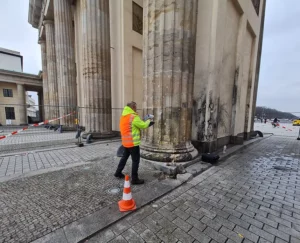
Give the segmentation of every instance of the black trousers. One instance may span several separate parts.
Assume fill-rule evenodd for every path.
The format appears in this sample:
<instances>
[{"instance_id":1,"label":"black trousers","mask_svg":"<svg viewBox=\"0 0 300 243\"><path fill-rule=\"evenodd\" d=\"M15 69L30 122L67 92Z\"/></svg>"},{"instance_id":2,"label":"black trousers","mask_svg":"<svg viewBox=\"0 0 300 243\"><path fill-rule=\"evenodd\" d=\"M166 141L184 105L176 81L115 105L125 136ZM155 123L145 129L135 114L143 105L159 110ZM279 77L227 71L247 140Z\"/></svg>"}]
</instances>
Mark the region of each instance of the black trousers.
<instances>
[{"instance_id":1,"label":"black trousers","mask_svg":"<svg viewBox=\"0 0 300 243\"><path fill-rule=\"evenodd\" d=\"M138 179L138 171L140 160L140 147L138 146L137 146L130 148L125 148L124 146L124 152L122 157L120 160L116 173L121 173L124 168L129 157L131 154L132 162L132 175L131 173L132 180Z\"/></svg>"}]
</instances>

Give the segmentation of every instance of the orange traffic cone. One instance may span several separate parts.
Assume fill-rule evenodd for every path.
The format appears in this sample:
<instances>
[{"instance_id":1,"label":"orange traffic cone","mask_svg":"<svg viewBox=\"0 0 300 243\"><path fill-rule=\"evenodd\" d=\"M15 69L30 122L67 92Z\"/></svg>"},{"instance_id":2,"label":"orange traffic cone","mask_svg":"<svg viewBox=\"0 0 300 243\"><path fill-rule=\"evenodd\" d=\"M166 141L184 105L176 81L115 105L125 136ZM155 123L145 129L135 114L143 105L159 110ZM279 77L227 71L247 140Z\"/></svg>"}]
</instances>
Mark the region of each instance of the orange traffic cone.
<instances>
[{"instance_id":1,"label":"orange traffic cone","mask_svg":"<svg viewBox=\"0 0 300 243\"><path fill-rule=\"evenodd\" d=\"M127 175L126 174L125 179L123 194L123 199L118 202L119 208L120 211L123 212L134 210L136 209L136 205L135 202L132 197L130 186L129 176Z\"/></svg>"}]
</instances>

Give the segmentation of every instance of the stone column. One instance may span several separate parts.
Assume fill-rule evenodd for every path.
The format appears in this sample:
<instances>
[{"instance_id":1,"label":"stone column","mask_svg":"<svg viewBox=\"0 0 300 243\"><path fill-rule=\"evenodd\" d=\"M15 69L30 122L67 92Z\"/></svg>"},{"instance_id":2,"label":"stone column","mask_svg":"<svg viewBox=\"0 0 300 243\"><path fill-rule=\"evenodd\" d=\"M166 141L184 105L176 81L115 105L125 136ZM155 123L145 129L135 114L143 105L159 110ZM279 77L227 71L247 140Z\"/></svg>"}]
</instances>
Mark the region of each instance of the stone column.
<instances>
[{"instance_id":1,"label":"stone column","mask_svg":"<svg viewBox=\"0 0 300 243\"><path fill-rule=\"evenodd\" d=\"M74 39L74 31L72 21L72 10L71 1L67 0L53 0L54 6L55 39L55 43L57 66L57 75L59 107L59 112L61 116L68 114L76 109L77 103L76 75L75 66ZM74 125L74 116L70 116L61 120L61 124L72 126Z\"/></svg>"},{"instance_id":2,"label":"stone column","mask_svg":"<svg viewBox=\"0 0 300 243\"><path fill-rule=\"evenodd\" d=\"M79 13L81 21L81 27L80 31L82 36L82 54L80 62L82 66L81 80L84 88L83 92L84 98L84 104L85 116L83 117L85 126L85 134L92 134L94 138L101 137L112 136L112 121L111 98L111 75L110 36L109 7L109 0L88 0L90 1L80 0L80 8Z\"/></svg>"},{"instance_id":3,"label":"stone column","mask_svg":"<svg viewBox=\"0 0 300 243\"><path fill-rule=\"evenodd\" d=\"M43 110L44 117L42 117L46 120L50 119L49 118L49 93L48 80L47 61L46 42L45 40L39 40L39 44L41 45L41 51L42 63L42 67L43 75L42 73L43 83L43 106L39 106L39 110ZM41 105L40 102L39 105Z\"/></svg>"},{"instance_id":4,"label":"stone column","mask_svg":"<svg viewBox=\"0 0 300 243\"><path fill-rule=\"evenodd\" d=\"M155 125L147 130L143 139L142 148L142 157L151 160L166 162L171 161L179 162L191 160L196 157L198 153L191 143L192 106L195 54L196 31L197 17L197 0L179 0L175 1L163 0L146 0L144 3L144 69L144 101L143 108L144 114L151 113L155 115Z\"/></svg>"},{"instance_id":5,"label":"stone column","mask_svg":"<svg viewBox=\"0 0 300 243\"><path fill-rule=\"evenodd\" d=\"M24 125L28 123L27 120L27 113L26 96L25 89L23 84L17 84L18 100L19 111L20 121L20 125Z\"/></svg>"},{"instance_id":6,"label":"stone column","mask_svg":"<svg viewBox=\"0 0 300 243\"><path fill-rule=\"evenodd\" d=\"M43 92L38 92L38 102L39 106L38 104L39 112L39 121L43 121L47 120L45 118L44 108L43 110L44 106L44 99Z\"/></svg>"},{"instance_id":7,"label":"stone column","mask_svg":"<svg viewBox=\"0 0 300 243\"><path fill-rule=\"evenodd\" d=\"M262 6L261 15L261 23L259 36L258 43L257 57L256 62L255 77L254 90L252 107L251 126L251 131L255 130L254 129L254 120L256 108L257 97L259 78L260 71L261 57L262 52L263 36L264 31L265 17L266 1L262 1L262 3L261 8Z\"/></svg>"},{"instance_id":8,"label":"stone column","mask_svg":"<svg viewBox=\"0 0 300 243\"><path fill-rule=\"evenodd\" d=\"M49 98L49 118L55 118L59 117L59 112L58 91L57 81L56 60L55 48L54 31L54 22L51 20L45 20L44 23L46 35L46 52L47 60L48 82L49 91L48 89Z\"/></svg>"}]
</instances>

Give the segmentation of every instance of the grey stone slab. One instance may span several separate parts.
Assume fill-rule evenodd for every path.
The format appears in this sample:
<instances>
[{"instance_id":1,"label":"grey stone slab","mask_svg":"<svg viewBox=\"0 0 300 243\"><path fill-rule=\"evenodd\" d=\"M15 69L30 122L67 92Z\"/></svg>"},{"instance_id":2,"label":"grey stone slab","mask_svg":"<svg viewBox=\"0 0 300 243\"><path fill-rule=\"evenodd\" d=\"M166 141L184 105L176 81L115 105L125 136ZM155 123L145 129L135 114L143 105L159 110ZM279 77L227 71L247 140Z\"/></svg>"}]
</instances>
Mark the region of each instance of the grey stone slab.
<instances>
[{"instance_id":1,"label":"grey stone slab","mask_svg":"<svg viewBox=\"0 0 300 243\"><path fill-rule=\"evenodd\" d=\"M192 243L194 241L193 237L192 237L186 233L182 230L178 228L173 232L173 234L174 236L181 241L187 243Z\"/></svg>"},{"instance_id":2,"label":"grey stone slab","mask_svg":"<svg viewBox=\"0 0 300 243\"><path fill-rule=\"evenodd\" d=\"M145 224L141 222L136 223L134 226L130 227L138 234L142 234L146 229L147 231L147 228Z\"/></svg>"},{"instance_id":3,"label":"grey stone slab","mask_svg":"<svg viewBox=\"0 0 300 243\"><path fill-rule=\"evenodd\" d=\"M201 219L201 221L202 223L216 230L216 231L220 231L219 230L222 226L223 225L219 222L217 221L219 220L213 220L205 216Z\"/></svg>"},{"instance_id":4,"label":"grey stone slab","mask_svg":"<svg viewBox=\"0 0 300 243\"><path fill-rule=\"evenodd\" d=\"M155 243L160 242L159 238L151 231L148 229L146 230L142 233L140 234L143 239L147 242L151 243Z\"/></svg>"},{"instance_id":5,"label":"grey stone slab","mask_svg":"<svg viewBox=\"0 0 300 243\"><path fill-rule=\"evenodd\" d=\"M250 225L250 224L245 221L242 219L240 219L236 217L231 215L228 219L230 221L237 225L238 225L244 228L244 229L248 229Z\"/></svg>"},{"instance_id":6,"label":"grey stone slab","mask_svg":"<svg viewBox=\"0 0 300 243\"><path fill-rule=\"evenodd\" d=\"M223 226L222 227L219 231L219 233L223 234L225 236L234 242L239 243L241 243L243 240L243 238L242 238L235 232ZM228 241L226 242L228 243Z\"/></svg>"},{"instance_id":7,"label":"grey stone slab","mask_svg":"<svg viewBox=\"0 0 300 243\"><path fill-rule=\"evenodd\" d=\"M248 217L247 215L243 215L241 218L241 220L242 220L261 229L263 228L263 223L259 221L254 219L255 218Z\"/></svg>"},{"instance_id":8,"label":"grey stone slab","mask_svg":"<svg viewBox=\"0 0 300 243\"><path fill-rule=\"evenodd\" d=\"M236 226L234 229L235 232L240 235L246 238L251 241L256 243L257 241L258 243L259 236L239 226Z\"/></svg>"},{"instance_id":9,"label":"grey stone slab","mask_svg":"<svg viewBox=\"0 0 300 243\"><path fill-rule=\"evenodd\" d=\"M108 229L109 230L105 230L101 232L91 239L88 240L89 243L96 243L100 242L102 243L106 243L113 239L114 237L115 239L115 235L112 230Z\"/></svg>"},{"instance_id":10,"label":"grey stone slab","mask_svg":"<svg viewBox=\"0 0 300 243\"><path fill-rule=\"evenodd\" d=\"M178 226L179 228L185 232L188 232L192 227L190 224L181 219L182 218L177 217L176 219L172 221L172 222Z\"/></svg>"},{"instance_id":11,"label":"grey stone slab","mask_svg":"<svg viewBox=\"0 0 300 243\"><path fill-rule=\"evenodd\" d=\"M64 243L68 242L68 241L64 232L63 229L59 229L43 237L32 242L33 243Z\"/></svg>"},{"instance_id":12,"label":"grey stone slab","mask_svg":"<svg viewBox=\"0 0 300 243\"><path fill-rule=\"evenodd\" d=\"M195 228L193 228L187 233L197 240L202 243L207 243L211 242L211 238L202 232Z\"/></svg>"},{"instance_id":13,"label":"grey stone slab","mask_svg":"<svg viewBox=\"0 0 300 243\"><path fill-rule=\"evenodd\" d=\"M190 173L186 173L182 174L177 174L177 175L176 179L182 182L183 183L189 181L193 179L193 175Z\"/></svg>"},{"instance_id":14,"label":"grey stone slab","mask_svg":"<svg viewBox=\"0 0 300 243\"><path fill-rule=\"evenodd\" d=\"M210 237L211 238L220 243L225 243L227 241L227 237L226 237L213 229L209 227L207 227L204 231L204 233Z\"/></svg>"},{"instance_id":15,"label":"grey stone slab","mask_svg":"<svg viewBox=\"0 0 300 243\"><path fill-rule=\"evenodd\" d=\"M252 225L251 225L249 229L249 231L250 231L266 240L268 240L270 242L274 242L275 238L274 234L272 233L273 232L269 233L270 231L265 230L269 227L270 228L272 228L268 226L264 227L264 230L258 228Z\"/></svg>"},{"instance_id":16,"label":"grey stone slab","mask_svg":"<svg viewBox=\"0 0 300 243\"><path fill-rule=\"evenodd\" d=\"M300 231L293 229L295 228L290 228L283 225L281 225L279 224L278 228L279 232L277 232L277 230L274 232L278 233L278 237L282 239L284 239L286 236L286 234L291 235L293 237L300 240ZM281 235L280 237L280 233L283 233L284 232L285 234L281 234Z\"/></svg>"},{"instance_id":17,"label":"grey stone slab","mask_svg":"<svg viewBox=\"0 0 300 243\"><path fill-rule=\"evenodd\" d=\"M203 230L207 227L206 224L202 223L201 221L194 218L195 217L191 217L189 218L185 221L197 229L201 231L205 231Z\"/></svg>"},{"instance_id":18,"label":"grey stone slab","mask_svg":"<svg viewBox=\"0 0 300 243\"><path fill-rule=\"evenodd\" d=\"M187 167L186 170L186 171L194 176L196 176L203 172L211 167L212 167L212 165L208 163L203 162L199 162L197 163L196 163Z\"/></svg>"},{"instance_id":19,"label":"grey stone slab","mask_svg":"<svg viewBox=\"0 0 300 243\"><path fill-rule=\"evenodd\" d=\"M144 241L133 229L129 229L122 234L122 235L128 242L139 243L143 243Z\"/></svg>"},{"instance_id":20,"label":"grey stone slab","mask_svg":"<svg viewBox=\"0 0 300 243\"><path fill-rule=\"evenodd\" d=\"M168 243L173 243L178 241L178 239L174 236L173 231L170 231L166 229L163 229L157 233L157 235L163 242Z\"/></svg>"},{"instance_id":21,"label":"grey stone slab","mask_svg":"<svg viewBox=\"0 0 300 243\"><path fill-rule=\"evenodd\" d=\"M152 218L151 219L149 215L148 217L142 220L142 223L149 229L153 232L155 233L159 231L163 228L156 220L155 222ZM158 218L157 220L159 220Z\"/></svg>"},{"instance_id":22,"label":"grey stone slab","mask_svg":"<svg viewBox=\"0 0 300 243\"><path fill-rule=\"evenodd\" d=\"M76 242L81 240L89 236L90 235L95 233L101 229L127 214L128 213L120 213L117 204L114 204L101 210L93 214L72 223L64 227L64 231L69 242Z\"/></svg>"},{"instance_id":23,"label":"grey stone slab","mask_svg":"<svg viewBox=\"0 0 300 243\"><path fill-rule=\"evenodd\" d=\"M111 229L114 233L115 235L119 235L121 234L129 228L131 227L130 223L129 225L127 221L123 220L121 220L121 221L114 224L111 228Z\"/></svg>"},{"instance_id":24,"label":"grey stone slab","mask_svg":"<svg viewBox=\"0 0 300 243\"><path fill-rule=\"evenodd\" d=\"M110 243L128 243L123 236L119 235L119 236L110 241Z\"/></svg>"}]
</instances>

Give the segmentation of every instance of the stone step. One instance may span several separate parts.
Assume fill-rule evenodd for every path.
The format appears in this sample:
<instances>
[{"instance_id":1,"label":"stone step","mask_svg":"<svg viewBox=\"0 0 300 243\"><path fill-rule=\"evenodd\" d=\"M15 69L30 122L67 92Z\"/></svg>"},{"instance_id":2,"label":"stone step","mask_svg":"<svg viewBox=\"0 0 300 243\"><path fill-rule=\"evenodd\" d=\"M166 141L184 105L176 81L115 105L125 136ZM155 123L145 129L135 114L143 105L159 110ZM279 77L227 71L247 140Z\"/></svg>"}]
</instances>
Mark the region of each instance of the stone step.
<instances>
[{"instance_id":1,"label":"stone step","mask_svg":"<svg viewBox=\"0 0 300 243\"><path fill-rule=\"evenodd\" d=\"M200 174L211 167L213 166L209 163L203 162L201 161L199 162L187 167L186 169L187 173L189 173L193 175L194 176L196 176Z\"/></svg>"}]
</instances>

